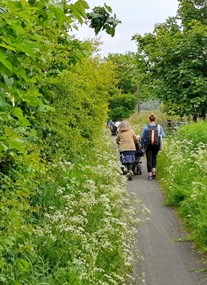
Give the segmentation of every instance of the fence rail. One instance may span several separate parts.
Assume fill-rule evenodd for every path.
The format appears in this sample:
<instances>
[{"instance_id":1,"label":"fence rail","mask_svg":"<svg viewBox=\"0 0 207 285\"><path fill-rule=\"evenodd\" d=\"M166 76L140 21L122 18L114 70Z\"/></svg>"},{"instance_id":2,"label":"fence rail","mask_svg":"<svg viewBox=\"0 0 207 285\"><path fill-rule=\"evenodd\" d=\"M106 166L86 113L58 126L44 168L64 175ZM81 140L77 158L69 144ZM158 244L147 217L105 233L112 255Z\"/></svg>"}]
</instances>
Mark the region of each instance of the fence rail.
<instances>
[{"instance_id":1,"label":"fence rail","mask_svg":"<svg viewBox=\"0 0 207 285\"><path fill-rule=\"evenodd\" d=\"M163 127L170 128L177 128L182 125L187 125L190 123L187 121L178 121L168 120L162 123Z\"/></svg>"}]
</instances>

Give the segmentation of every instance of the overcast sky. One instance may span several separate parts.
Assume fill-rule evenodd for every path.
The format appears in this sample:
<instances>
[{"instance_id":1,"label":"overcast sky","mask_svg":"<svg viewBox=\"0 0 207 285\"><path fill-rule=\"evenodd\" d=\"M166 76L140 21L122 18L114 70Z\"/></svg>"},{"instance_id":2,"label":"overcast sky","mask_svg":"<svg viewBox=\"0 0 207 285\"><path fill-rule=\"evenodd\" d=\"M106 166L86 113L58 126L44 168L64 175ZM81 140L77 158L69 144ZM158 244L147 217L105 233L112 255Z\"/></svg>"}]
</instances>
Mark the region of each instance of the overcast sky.
<instances>
[{"instance_id":1,"label":"overcast sky","mask_svg":"<svg viewBox=\"0 0 207 285\"><path fill-rule=\"evenodd\" d=\"M160 23L165 22L166 19L171 16L175 16L178 6L178 0L126 0L128 1L120 0L86 0L86 1L92 9L95 6L103 6L105 2L108 5L112 8L113 12L122 23L117 26L116 31L116 35L112 37L104 32L102 32L97 36L103 43L100 48L100 54L105 56L109 53L125 53L129 51L136 51L136 42L131 40L132 36L136 34L142 34L153 32L154 27L156 23ZM95 38L95 35L92 29L87 28L86 26L82 26L76 35L78 38L82 40Z\"/></svg>"}]
</instances>

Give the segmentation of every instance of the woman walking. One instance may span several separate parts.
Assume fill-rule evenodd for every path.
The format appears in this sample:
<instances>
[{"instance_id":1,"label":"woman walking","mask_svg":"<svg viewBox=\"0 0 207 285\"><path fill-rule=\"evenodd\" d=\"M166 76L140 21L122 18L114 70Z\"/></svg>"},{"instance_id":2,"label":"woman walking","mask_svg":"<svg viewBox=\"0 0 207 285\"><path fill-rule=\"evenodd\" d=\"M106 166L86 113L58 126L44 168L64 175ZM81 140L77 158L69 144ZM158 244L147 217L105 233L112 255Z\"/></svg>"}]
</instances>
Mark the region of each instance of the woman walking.
<instances>
[{"instance_id":1,"label":"woman walking","mask_svg":"<svg viewBox=\"0 0 207 285\"><path fill-rule=\"evenodd\" d=\"M116 141L119 147L120 155L120 159L122 164L126 167L130 174L131 175L133 175L133 168L135 161L136 144L138 141L138 140L135 133L133 129L130 128L129 123L129 122L125 120L126 121L121 122L120 126L119 127L119 132L117 136Z\"/></svg>"},{"instance_id":2,"label":"woman walking","mask_svg":"<svg viewBox=\"0 0 207 285\"><path fill-rule=\"evenodd\" d=\"M150 182L154 178L156 178L157 155L160 149L161 143L161 139L166 136L161 125L157 124L156 123L156 116L152 113L149 117L149 124L144 127L142 132L141 139L141 143L143 148L145 149L147 161L148 179Z\"/></svg>"}]
</instances>

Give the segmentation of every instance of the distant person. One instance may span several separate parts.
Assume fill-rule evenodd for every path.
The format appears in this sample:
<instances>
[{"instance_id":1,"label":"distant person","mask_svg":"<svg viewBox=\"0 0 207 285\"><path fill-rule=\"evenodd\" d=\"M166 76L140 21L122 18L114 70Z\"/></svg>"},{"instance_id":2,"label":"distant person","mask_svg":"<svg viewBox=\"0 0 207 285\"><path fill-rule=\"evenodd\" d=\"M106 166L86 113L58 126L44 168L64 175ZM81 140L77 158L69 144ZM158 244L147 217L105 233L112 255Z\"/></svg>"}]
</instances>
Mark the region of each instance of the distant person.
<instances>
[{"instance_id":1,"label":"distant person","mask_svg":"<svg viewBox=\"0 0 207 285\"><path fill-rule=\"evenodd\" d=\"M121 123L120 121L116 121L114 124L116 128L116 132L118 135L119 129L119 127Z\"/></svg>"},{"instance_id":2,"label":"distant person","mask_svg":"<svg viewBox=\"0 0 207 285\"><path fill-rule=\"evenodd\" d=\"M107 125L108 125L110 129L114 126L114 122L110 119Z\"/></svg>"},{"instance_id":3,"label":"distant person","mask_svg":"<svg viewBox=\"0 0 207 285\"><path fill-rule=\"evenodd\" d=\"M130 128L129 122L125 120L126 121L121 122L119 128L119 132L117 136L116 141L119 147L120 155L120 159L122 164L126 167L130 174L131 175L133 175L133 167L135 162L136 144L138 141L135 133L133 129Z\"/></svg>"},{"instance_id":4,"label":"distant person","mask_svg":"<svg viewBox=\"0 0 207 285\"><path fill-rule=\"evenodd\" d=\"M149 124L144 126L141 137L141 144L144 149L145 149L147 162L148 178L149 181L152 181L153 178L157 178L156 177L157 155L160 149L161 145L162 138L166 136L163 129L161 125L157 124L156 123L156 117L154 114L150 114L148 118L149 118Z\"/></svg>"},{"instance_id":5,"label":"distant person","mask_svg":"<svg viewBox=\"0 0 207 285\"><path fill-rule=\"evenodd\" d=\"M108 125L110 129L112 135L116 135L117 129L117 127L116 127L114 122L111 120L108 122Z\"/></svg>"}]
</instances>

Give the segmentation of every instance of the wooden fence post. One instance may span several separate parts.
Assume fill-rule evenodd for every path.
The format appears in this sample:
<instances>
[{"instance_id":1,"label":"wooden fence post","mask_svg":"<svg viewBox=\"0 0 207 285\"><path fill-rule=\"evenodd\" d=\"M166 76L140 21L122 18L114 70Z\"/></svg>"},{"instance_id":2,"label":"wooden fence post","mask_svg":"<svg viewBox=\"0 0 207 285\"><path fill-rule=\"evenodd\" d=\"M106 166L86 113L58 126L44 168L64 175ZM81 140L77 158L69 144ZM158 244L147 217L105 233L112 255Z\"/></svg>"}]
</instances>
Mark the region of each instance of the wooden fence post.
<instances>
[{"instance_id":1,"label":"wooden fence post","mask_svg":"<svg viewBox=\"0 0 207 285\"><path fill-rule=\"evenodd\" d=\"M140 113L141 109L141 102L140 91L139 84L137 84L137 97L138 109L138 113Z\"/></svg>"}]
</instances>

